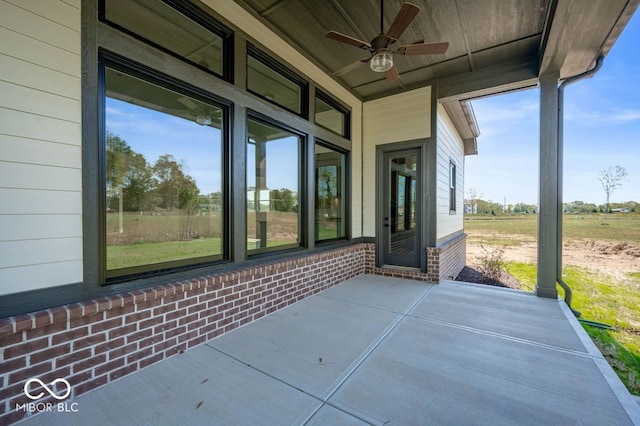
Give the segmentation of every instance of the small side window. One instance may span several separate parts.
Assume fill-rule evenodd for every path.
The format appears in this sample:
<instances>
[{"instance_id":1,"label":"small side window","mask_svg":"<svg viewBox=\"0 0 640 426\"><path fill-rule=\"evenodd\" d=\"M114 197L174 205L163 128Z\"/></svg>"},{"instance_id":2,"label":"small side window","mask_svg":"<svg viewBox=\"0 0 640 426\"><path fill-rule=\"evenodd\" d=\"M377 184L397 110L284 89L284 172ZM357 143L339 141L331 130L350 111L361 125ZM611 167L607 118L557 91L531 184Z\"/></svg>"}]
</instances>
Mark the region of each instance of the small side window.
<instances>
[{"instance_id":1,"label":"small side window","mask_svg":"<svg viewBox=\"0 0 640 426\"><path fill-rule=\"evenodd\" d=\"M350 122L349 112L338 104L325 94L318 92L315 99L315 123L344 137L349 138Z\"/></svg>"},{"instance_id":2,"label":"small side window","mask_svg":"<svg viewBox=\"0 0 640 426\"><path fill-rule=\"evenodd\" d=\"M247 69L247 89L251 92L270 102L280 106L305 118L307 115L307 83L280 64L253 46L248 45Z\"/></svg>"},{"instance_id":3,"label":"small side window","mask_svg":"<svg viewBox=\"0 0 640 426\"><path fill-rule=\"evenodd\" d=\"M449 208L451 214L456 212L456 173L456 165L451 159L449 166Z\"/></svg>"}]
</instances>

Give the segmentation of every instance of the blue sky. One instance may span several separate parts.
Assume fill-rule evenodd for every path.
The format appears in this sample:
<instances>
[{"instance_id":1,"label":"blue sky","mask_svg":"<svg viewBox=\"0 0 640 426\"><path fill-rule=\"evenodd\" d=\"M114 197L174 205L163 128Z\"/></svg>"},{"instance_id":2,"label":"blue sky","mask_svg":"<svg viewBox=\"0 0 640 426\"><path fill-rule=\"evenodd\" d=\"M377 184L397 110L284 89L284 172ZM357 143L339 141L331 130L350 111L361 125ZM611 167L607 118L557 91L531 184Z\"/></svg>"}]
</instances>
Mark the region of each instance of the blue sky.
<instances>
[{"instance_id":1,"label":"blue sky","mask_svg":"<svg viewBox=\"0 0 640 426\"><path fill-rule=\"evenodd\" d=\"M633 17L605 59L603 67L594 77L569 85L565 90L564 155L564 202L576 200L604 204L605 196L598 178L601 171L617 165L623 166L629 174L621 187L612 194L611 202L634 201L640 202L640 11ZM465 157L465 191L472 187L481 193L483 199L503 203L506 196L507 204L522 202L535 205L538 199L539 91L535 89L476 100L472 103L481 134L478 139L478 155Z\"/></svg>"}]
</instances>

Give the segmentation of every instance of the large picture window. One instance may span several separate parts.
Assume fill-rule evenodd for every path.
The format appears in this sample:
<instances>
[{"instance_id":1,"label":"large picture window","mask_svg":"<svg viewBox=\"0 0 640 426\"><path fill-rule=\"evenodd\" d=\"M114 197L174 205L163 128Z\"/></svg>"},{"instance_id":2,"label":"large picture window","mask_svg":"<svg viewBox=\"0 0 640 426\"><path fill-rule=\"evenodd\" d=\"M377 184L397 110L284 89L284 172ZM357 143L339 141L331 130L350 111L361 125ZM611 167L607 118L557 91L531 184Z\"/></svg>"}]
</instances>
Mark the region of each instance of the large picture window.
<instances>
[{"instance_id":1,"label":"large picture window","mask_svg":"<svg viewBox=\"0 0 640 426\"><path fill-rule=\"evenodd\" d=\"M111 277L221 259L224 252L224 177L225 107L200 95L190 95L185 91L139 74L131 73L121 65L117 67L106 66L104 70L104 183L105 205L104 238L106 242L106 277Z\"/></svg>"},{"instance_id":2,"label":"large picture window","mask_svg":"<svg viewBox=\"0 0 640 426\"><path fill-rule=\"evenodd\" d=\"M345 174L346 162L346 154L337 151L325 145L316 143L315 148L315 240L319 241L346 238L346 178Z\"/></svg>"},{"instance_id":3,"label":"large picture window","mask_svg":"<svg viewBox=\"0 0 640 426\"><path fill-rule=\"evenodd\" d=\"M301 204L300 199L302 157L301 152L302 136L269 124L250 118L248 122L247 167L247 250L249 254L263 251L297 247L302 244L301 231Z\"/></svg>"}]
</instances>

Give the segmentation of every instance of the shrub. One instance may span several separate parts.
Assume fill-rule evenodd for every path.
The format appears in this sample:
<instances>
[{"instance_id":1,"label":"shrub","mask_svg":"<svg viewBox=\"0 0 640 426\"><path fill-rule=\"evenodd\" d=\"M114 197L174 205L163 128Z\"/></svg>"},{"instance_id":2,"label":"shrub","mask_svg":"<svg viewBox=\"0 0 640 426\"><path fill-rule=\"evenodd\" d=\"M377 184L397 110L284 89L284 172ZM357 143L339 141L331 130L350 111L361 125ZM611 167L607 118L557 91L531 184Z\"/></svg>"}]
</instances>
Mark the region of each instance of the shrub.
<instances>
[{"instance_id":1,"label":"shrub","mask_svg":"<svg viewBox=\"0 0 640 426\"><path fill-rule=\"evenodd\" d=\"M480 272L493 282L498 283L500 282L504 272L506 272L506 263L504 259L504 247L485 248L482 244L481 249L482 254L478 258L479 264L480 264L479 268Z\"/></svg>"}]
</instances>

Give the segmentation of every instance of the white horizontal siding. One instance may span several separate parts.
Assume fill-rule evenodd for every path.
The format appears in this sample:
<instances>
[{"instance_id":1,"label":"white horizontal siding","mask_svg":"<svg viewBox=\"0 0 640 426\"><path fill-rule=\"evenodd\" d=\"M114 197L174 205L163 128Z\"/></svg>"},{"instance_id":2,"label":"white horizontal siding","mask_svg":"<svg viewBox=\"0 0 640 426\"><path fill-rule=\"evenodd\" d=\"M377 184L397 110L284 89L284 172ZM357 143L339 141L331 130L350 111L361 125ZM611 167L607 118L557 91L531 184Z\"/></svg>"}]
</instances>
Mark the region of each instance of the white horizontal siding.
<instances>
[{"instance_id":1,"label":"white horizontal siding","mask_svg":"<svg viewBox=\"0 0 640 426\"><path fill-rule=\"evenodd\" d=\"M51 287L53 283L76 283L82 281L82 260L74 260L68 261L31 265L19 267L0 269L0 282L2 286L3 294L8 294Z\"/></svg>"},{"instance_id":2,"label":"white horizontal siding","mask_svg":"<svg viewBox=\"0 0 640 426\"><path fill-rule=\"evenodd\" d=\"M427 138L431 136L430 124L431 120L431 88L427 87L363 103L363 224L363 236L375 236L375 230L376 158L376 145Z\"/></svg>"},{"instance_id":3,"label":"white horizontal siding","mask_svg":"<svg viewBox=\"0 0 640 426\"><path fill-rule=\"evenodd\" d=\"M437 238L439 239L455 233L463 229L463 214L464 166L464 150L462 138L458 134L445 109L440 104L438 108L437 151L437 182L436 186L437 198ZM449 164L452 159L456 165L456 211L453 215L449 209Z\"/></svg>"},{"instance_id":4,"label":"white horizontal siding","mask_svg":"<svg viewBox=\"0 0 640 426\"><path fill-rule=\"evenodd\" d=\"M63 238L71 236L76 237L81 237L82 217L80 214L68 214L52 215L0 215L0 240L5 242L12 241Z\"/></svg>"},{"instance_id":5,"label":"white horizontal siding","mask_svg":"<svg viewBox=\"0 0 640 426\"><path fill-rule=\"evenodd\" d=\"M3 161L51 166L64 167L78 169L81 167L81 147L78 145L71 145L60 143L7 135L0 135L0 157Z\"/></svg>"},{"instance_id":6,"label":"white horizontal siding","mask_svg":"<svg viewBox=\"0 0 640 426\"><path fill-rule=\"evenodd\" d=\"M82 281L82 219L80 35L80 3L76 1L42 0L0 0L0 115L0 232L0 295Z\"/></svg>"}]
</instances>

